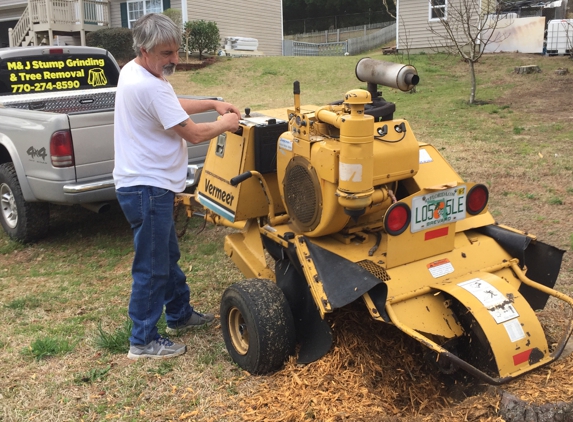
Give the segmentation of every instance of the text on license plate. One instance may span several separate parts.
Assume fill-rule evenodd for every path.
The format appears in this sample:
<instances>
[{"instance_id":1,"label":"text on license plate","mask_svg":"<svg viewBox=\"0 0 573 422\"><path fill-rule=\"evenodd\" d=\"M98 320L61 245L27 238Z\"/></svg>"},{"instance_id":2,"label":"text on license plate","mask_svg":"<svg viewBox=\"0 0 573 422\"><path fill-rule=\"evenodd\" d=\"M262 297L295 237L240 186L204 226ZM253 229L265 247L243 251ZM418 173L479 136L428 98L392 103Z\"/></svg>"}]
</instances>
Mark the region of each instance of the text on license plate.
<instances>
[{"instance_id":1,"label":"text on license plate","mask_svg":"<svg viewBox=\"0 0 573 422\"><path fill-rule=\"evenodd\" d=\"M412 200L411 231L412 233L427 229L436 227L464 219L466 215L466 186L463 185L445 190L438 191L415 197Z\"/></svg>"}]
</instances>

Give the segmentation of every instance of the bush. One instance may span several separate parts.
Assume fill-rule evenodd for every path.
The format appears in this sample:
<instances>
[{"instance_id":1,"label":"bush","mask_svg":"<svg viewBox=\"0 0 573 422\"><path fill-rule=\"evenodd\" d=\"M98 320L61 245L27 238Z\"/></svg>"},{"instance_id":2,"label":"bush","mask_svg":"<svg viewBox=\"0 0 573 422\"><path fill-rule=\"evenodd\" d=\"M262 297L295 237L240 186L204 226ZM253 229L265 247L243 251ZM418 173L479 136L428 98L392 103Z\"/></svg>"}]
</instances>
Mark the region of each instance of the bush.
<instances>
[{"instance_id":1,"label":"bush","mask_svg":"<svg viewBox=\"0 0 573 422\"><path fill-rule=\"evenodd\" d=\"M92 32L91 32L86 35L86 44L89 46L104 48L110 52L118 62L122 62L124 63L134 58L135 54L133 48L133 39L131 30L127 28L107 28Z\"/></svg>"},{"instance_id":2,"label":"bush","mask_svg":"<svg viewBox=\"0 0 573 422\"><path fill-rule=\"evenodd\" d=\"M220 45L220 38L219 31L216 22L200 20L198 21L190 21L185 24L184 33L184 42L189 52L198 51L200 61L202 58L202 54L205 52L211 52L215 53Z\"/></svg>"}]
</instances>

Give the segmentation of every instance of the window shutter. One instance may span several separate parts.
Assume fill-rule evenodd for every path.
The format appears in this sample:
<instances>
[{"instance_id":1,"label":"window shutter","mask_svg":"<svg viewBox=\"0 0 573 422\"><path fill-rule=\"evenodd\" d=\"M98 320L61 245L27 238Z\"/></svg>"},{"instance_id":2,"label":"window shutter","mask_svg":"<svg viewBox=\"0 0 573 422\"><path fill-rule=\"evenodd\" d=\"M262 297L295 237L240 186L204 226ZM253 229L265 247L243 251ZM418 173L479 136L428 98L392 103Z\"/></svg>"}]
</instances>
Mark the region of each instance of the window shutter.
<instances>
[{"instance_id":1,"label":"window shutter","mask_svg":"<svg viewBox=\"0 0 573 422\"><path fill-rule=\"evenodd\" d=\"M170 8L171 7L170 2L170 0L163 0L163 10L166 10ZM183 0L181 1L185 1L187 0Z\"/></svg>"},{"instance_id":2,"label":"window shutter","mask_svg":"<svg viewBox=\"0 0 573 422\"><path fill-rule=\"evenodd\" d=\"M128 22L127 3L128 2L122 2L124 3L120 3L121 21L121 26L125 28L127 28L129 27Z\"/></svg>"}]
</instances>

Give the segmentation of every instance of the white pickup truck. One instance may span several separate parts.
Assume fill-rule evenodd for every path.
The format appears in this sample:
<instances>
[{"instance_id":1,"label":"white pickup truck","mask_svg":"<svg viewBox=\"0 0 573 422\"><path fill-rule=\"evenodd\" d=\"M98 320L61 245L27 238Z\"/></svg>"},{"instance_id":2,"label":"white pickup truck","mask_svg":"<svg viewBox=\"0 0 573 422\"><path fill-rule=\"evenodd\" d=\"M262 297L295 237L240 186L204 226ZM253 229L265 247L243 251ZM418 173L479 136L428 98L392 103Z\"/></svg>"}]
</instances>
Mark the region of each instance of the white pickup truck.
<instances>
[{"instance_id":1,"label":"white pickup truck","mask_svg":"<svg viewBox=\"0 0 573 422\"><path fill-rule=\"evenodd\" d=\"M21 47L0 49L0 224L10 238L23 242L34 241L47 234L49 226L49 204L78 204L100 213L109 207L109 203L116 200L112 173L114 165L113 131L115 94L120 68L110 53L103 49L90 47L46 47ZM208 143L189 146L188 186L194 182L195 171L201 166L207 151ZM216 120L218 114L214 111L190 116L197 123Z\"/></svg>"}]
</instances>

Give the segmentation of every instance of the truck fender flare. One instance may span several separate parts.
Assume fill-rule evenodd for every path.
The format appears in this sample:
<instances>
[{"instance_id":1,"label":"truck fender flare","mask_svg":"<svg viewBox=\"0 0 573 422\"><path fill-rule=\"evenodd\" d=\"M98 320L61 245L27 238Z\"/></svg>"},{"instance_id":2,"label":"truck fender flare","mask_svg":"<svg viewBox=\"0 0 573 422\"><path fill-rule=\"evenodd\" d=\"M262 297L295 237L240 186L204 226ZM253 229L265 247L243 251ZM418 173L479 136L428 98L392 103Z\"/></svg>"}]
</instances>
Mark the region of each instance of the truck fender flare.
<instances>
[{"instance_id":1,"label":"truck fender flare","mask_svg":"<svg viewBox=\"0 0 573 422\"><path fill-rule=\"evenodd\" d=\"M1 133L0 134L0 147L2 147L6 150L10 160L5 160L2 162L12 162L17 175L21 190L25 201L30 202L34 202L37 200L28 182L25 172L24 167L22 163L19 155L11 139L7 136Z\"/></svg>"}]
</instances>

